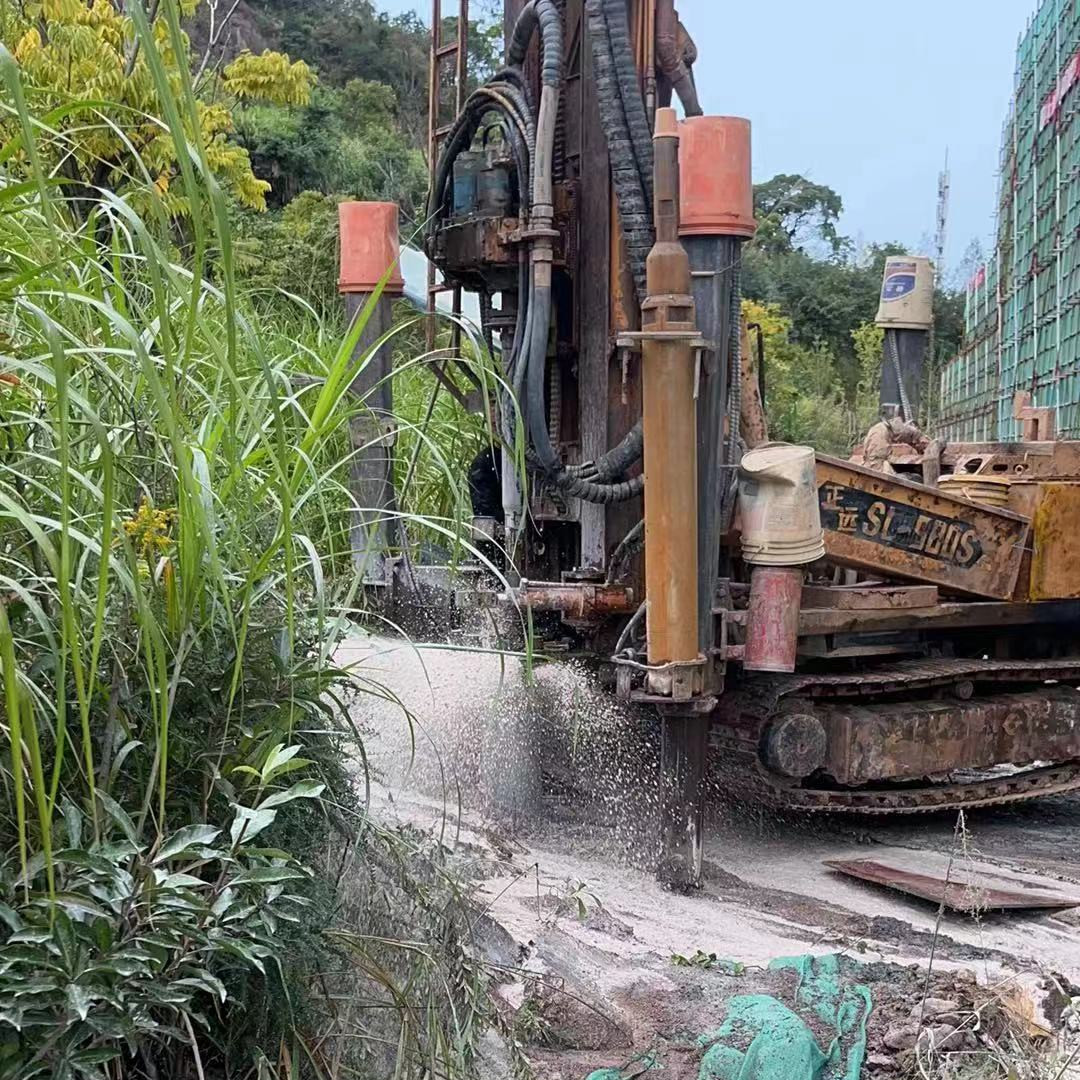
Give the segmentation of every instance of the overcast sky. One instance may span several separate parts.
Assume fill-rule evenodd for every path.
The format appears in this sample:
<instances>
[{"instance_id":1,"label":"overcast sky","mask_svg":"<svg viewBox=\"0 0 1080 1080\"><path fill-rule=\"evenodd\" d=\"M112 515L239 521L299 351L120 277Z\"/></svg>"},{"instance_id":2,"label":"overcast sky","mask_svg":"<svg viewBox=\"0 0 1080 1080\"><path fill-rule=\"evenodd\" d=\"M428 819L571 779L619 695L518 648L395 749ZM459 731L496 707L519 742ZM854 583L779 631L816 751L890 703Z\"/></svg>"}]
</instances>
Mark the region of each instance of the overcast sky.
<instances>
[{"instance_id":1,"label":"overcast sky","mask_svg":"<svg viewBox=\"0 0 1080 1080\"><path fill-rule=\"evenodd\" d=\"M938 177L948 148L952 185L947 262L955 267L973 237L987 242L992 234L1000 137L1012 86L1017 38L1034 8L1034 0L908 0L902 5L868 0L679 0L678 7L702 54L696 72L706 112L746 115L754 122L754 180L797 171L838 190L845 204L844 231L864 243L895 240L915 247L928 244L933 235ZM416 10L429 19L430 5L422 0L375 0L384 11ZM455 11L453 0L443 0L444 12Z\"/></svg>"}]
</instances>

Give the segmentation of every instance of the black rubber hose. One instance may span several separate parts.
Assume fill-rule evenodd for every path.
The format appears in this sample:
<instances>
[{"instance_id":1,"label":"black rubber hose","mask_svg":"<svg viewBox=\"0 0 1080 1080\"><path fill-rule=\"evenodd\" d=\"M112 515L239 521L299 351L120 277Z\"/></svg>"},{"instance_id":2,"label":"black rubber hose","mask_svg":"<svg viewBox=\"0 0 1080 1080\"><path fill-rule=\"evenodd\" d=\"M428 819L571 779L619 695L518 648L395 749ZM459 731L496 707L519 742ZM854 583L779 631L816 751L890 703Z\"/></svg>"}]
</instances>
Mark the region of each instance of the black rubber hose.
<instances>
[{"instance_id":1,"label":"black rubber hose","mask_svg":"<svg viewBox=\"0 0 1080 1080\"><path fill-rule=\"evenodd\" d=\"M604 481L611 480L623 475L642 456L644 443L643 423L640 419L621 442L596 462L598 480Z\"/></svg>"},{"instance_id":2,"label":"black rubber hose","mask_svg":"<svg viewBox=\"0 0 1080 1080\"><path fill-rule=\"evenodd\" d=\"M606 584L612 584L617 581L623 570L630 560L644 545L644 536L645 522L643 518L621 540L610 557L608 571L605 580Z\"/></svg>"},{"instance_id":3,"label":"black rubber hose","mask_svg":"<svg viewBox=\"0 0 1080 1080\"><path fill-rule=\"evenodd\" d=\"M603 12L607 26L623 110L626 119L638 172L644 192L650 220L653 195L653 133L650 126L639 81L639 75L632 48L626 0L602 0Z\"/></svg>"},{"instance_id":4,"label":"black rubber hose","mask_svg":"<svg viewBox=\"0 0 1080 1080\"><path fill-rule=\"evenodd\" d=\"M620 48L617 56L611 34L604 0L586 0L587 26L596 74L597 96L602 125L606 138L620 225L627 248L629 262L639 300L646 296L645 264L653 239L651 196L651 137L649 141L649 174L647 183L638 164L639 154L623 102L622 89L624 79L619 70L629 60L630 70L636 85L636 71L632 59Z\"/></svg>"},{"instance_id":5,"label":"black rubber hose","mask_svg":"<svg viewBox=\"0 0 1080 1080\"><path fill-rule=\"evenodd\" d=\"M537 0L531 0L521 10L513 28L507 55L507 62L512 67L520 68L523 64L534 32L538 23Z\"/></svg>"},{"instance_id":6,"label":"black rubber hose","mask_svg":"<svg viewBox=\"0 0 1080 1080\"><path fill-rule=\"evenodd\" d=\"M578 498L590 503L606 505L629 501L641 495L645 488L644 476L640 475L628 481L616 484L599 484L573 477L564 472L553 478L560 491L569 496Z\"/></svg>"},{"instance_id":7,"label":"black rubber hose","mask_svg":"<svg viewBox=\"0 0 1080 1080\"><path fill-rule=\"evenodd\" d=\"M563 69L563 35L562 18L554 0L538 0L537 9L540 22L542 38L542 53L543 57L541 75L542 82L546 85L561 88Z\"/></svg>"}]
</instances>

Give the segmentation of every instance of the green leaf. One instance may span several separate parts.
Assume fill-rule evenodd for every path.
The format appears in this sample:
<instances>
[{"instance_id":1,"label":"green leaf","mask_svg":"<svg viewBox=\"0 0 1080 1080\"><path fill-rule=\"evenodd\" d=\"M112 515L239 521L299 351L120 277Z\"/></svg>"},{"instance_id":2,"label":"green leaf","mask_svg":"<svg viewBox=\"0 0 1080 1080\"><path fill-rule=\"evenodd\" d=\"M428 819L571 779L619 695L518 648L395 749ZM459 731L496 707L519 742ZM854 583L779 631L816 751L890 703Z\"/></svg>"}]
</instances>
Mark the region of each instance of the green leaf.
<instances>
[{"instance_id":1,"label":"green leaf","mask_svg":"<svg viewBox=\"0 0 1080 1080\"><path fill-rule=\"evenodd\" d=\"M297 783L287 790L269 796L260 802L258 809L263 810L283 805L298 799L310 799L317 798L325 791L326 784L312 780L305 780Z\"/></svg>"},{"instance_id":2,"label":"green leaf","mask_svg":"<svg viewBox=\"0 0 1080 1080\"><path fill-rule=\"evenodd\" d=\"M261 808L255 810L246 807L238 806L230 832L232 847L235 848L239 843L249 841L274 822L276 816L276 810Z\"/></svg>"},{"instance_id":3,"label":"green leaf","mask_svg":"<svg viewBox=\"0 0 1080 1080\"><path fill-rule=\"evenodd\" d=\"M8 940L9 943L41 944L52 940L52 935L49 931L37 929L23 929L12 933Z\"/></svg>"},{"instance_id":4,"label":"green leaf","mask_svg":"<svg viewBox=\"0 0 1080 1080\"><path fill-rule=\"evenodd\" d=\"M299 753L302 748L299 744L285 748L283 744L277 744L269 752L261 770L262 784L267 785L281 768Z\"/></svg>"},{"instance_id":5,"label":"green leaf","mask_svg":"<svg viewBox=\"0 0 1080 1080\"><path fill-rule=\"evenodd\" d=\"M265 976L265 967L253 948L234 939L222 938L217 943L218 947L223 951L244 961Z\"/></svg>"},{"instance_id":6,"label":"green leaf","mask_svg":"<svg viewBox=\"0 0 1080 1080\"><path fill-rule=\"evenodd\" d=\"M121 830L128 841L137 846L138 842L138 834L134 824L129 816L117 802L101 790L97 789L96 794L104 809L111 819Z\"/></svg>"},{"instance_id":7,"label":"green leaf","mask_svg":"<svg viewBox=\"0 0 1080 1080\"><path fill-rule=\"evenodd\" d=\"M255 867L242 872L229 883L234 886L246 884L271 884L293 880L304 879L307 875L299 871L283 867Z\"/></svg>"},{"instance_id":8,"label":"green leaf","mask_svg":"<svg viewBox=\"0 0 1080 1080\"><path fill-rule=\"evenodd\" d=\"M194 889L206 887L209 883L193 875L182 873L167 874L161 871L154 871L160 888L167 890Z\"/></svg>"},{"instance_id":9,"label":"green leaf","mask_svg":"<svg viewBox=\"0 0 1080 1080\"><path fill-rule=\"evenodd\" d=\"M105 918L111 917L110 912L90 898L80 894L68 893L58 893L55 897L55 902L68 912L77 915L90 915Z\"/></svg>"},{"instance_id":10,"label":"green leaf","mask_svg":"<svg viewBox=\"0 0 1080 1080\"><path fill-rule=\"evenodd\" d=\"M63 811L69 847L75 849L80 848L82 841L83 815L69 799L65 798L63 802Z\"/></svg>"},{"instance_id":11,"label":"green leaf","mask_svg":"<svg viewBox=\"0 0 1080 1080\"><path fill-rule=\"evenodd\" d=\"M93 994L85 987L73 983L68 986L66 994L68 1009L78 1016L80 1020L86 1020L93 1002Z\"/></svg>"},{"instance_id":12,"label":"green leaf","mask_svg":"<svg viewBox=\"0 0 1080 1080\"><path fill-rule=\"evenodd\" d=\"M78 949L74 929L70 918L65 911L54 911L53 916L53 937L69 970L73 972L78 953Z\"/></svg>"},{"instance_id":13,"label":"green leaf","mask_svg":"<svg viewBox=\"0 0 1080 1080\"><path fill-rule=\"evenodd\" d=\"M22 921L16 911L4 903L0 902L0 920L7 925L12 932L18 932L22 927Z\"/></svg>"},{"instance_id":14,"label":"green leaf","mask_svg":"<svg viewBox=\"0 0 1080 1080\"><path fill-rule=\"evenodd\" d=\"M196 846L211 844L221 834L221 829L205 824L196 824L183 827L171 836L163 845L153 860L155 866L169 859L177 856Z\"/></svg>"},{"instance_id":15,"label":"green leaf","mask_svg":"<svg viewBox=\"0 0 1080 1080\"><path fill-rule=\"evenodd\" d=\"M177 981L178 985L189 985L198 987L213 993L223 1004L227 998L227 989L220 979L203 969L197 969L184 978Z\"/></svg>"}]
</instances>

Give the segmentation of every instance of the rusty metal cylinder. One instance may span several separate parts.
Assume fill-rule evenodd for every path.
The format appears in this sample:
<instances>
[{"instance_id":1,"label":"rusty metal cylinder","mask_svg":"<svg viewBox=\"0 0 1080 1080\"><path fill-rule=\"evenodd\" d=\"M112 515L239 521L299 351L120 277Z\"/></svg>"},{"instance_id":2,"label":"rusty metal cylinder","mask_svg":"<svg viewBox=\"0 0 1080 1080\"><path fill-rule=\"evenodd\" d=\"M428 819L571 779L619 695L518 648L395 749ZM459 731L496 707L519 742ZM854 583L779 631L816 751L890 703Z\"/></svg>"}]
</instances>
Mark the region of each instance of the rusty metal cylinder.
<instances>
[{"instance_id":1,"label":"rusty metal cylinder","mask_svg":"<svg viewBox=\"0 0 1080 1080\"><path fill-rule=\"evenodd\" d=\"M647 298L642 309L643 339L643 391L644 467L646 482L645 512L648 657L651 665L690 664L698 660L698 530L696 453L695 365L691 342L696 334L689 259L679 239L679 128L674 109L659 109L656 116L654 193L657 241L647 260Z\"/></svg>"},{"instance_id":2,"label":"rusty metal cylinder","mask_svg":"<svg viewBox=\"0 0 1080 1080\"><path fill-rule=\"evenodd\" d=\"M518 599L522 606L541 611L557 611L569 619L579 620L602 619L612 616L632 614L637 606L633 590L622 585L582 583L556 584L523 580L517 592Z\"/></svg>"},{"instance_id":3,"label":"rusty metal cylinder","mask_svg":"<svg viewBox=\"0 0 1080 1080\"><path fill-rule=\"evenodd\" d=\"M729 116L700 116L687 119L681 126L682 144L681 167L682 208L680 230L682 236L719 235L751 238L756 230L753 206L753 189L751 177L751 125L747 118Z\"/></svg>"},{"instance_id":4,"label":"rusty metal cylinder","mask_svg":"<svg viewBox=\"0 0 1080 1080\"><path fill-rule=\"evenodd\" d=\"M801 596L805 573L803 567L780 567L758 566L752 572L743 666L745 670L778 673L794 672L796 665Z\"/></svg>"},{"instance_id":5,"label":"rusty metal cylinder","mask_svg":"<svg viewBox=\"0 0 1080 1080\"><path fill-rule=\"evenodd\" d=\"M340 253L340 290L343 295L347 321L351 326L363 313L364 323L354 350L355 375L350 386L353 414L348 421L353 449L350 465L351 535L354 562L366 584L387 585L394 566L391 552L399 543L394 482L394 414L392 388L392 349L385 339L392 325L394 300L405 288L399 267L398 208L394 203L344 202L339 205ZM376 299L380 283L384 286Z\"/></svg>"},{"instance_id":6,"label":"rusty metal cylinder","mask_svg":"<svg viewBox=\"0 0 1080 1080\"><path fill-rule=\"evenodd\" d=\"M398 207L396 203L350 201L339 204L340 250L340 291L345 294L371 294L385 280L383 291L385 295L401 295L405 288L399 265L400 251L398 232Z\"/></svg>"}]
</instances>

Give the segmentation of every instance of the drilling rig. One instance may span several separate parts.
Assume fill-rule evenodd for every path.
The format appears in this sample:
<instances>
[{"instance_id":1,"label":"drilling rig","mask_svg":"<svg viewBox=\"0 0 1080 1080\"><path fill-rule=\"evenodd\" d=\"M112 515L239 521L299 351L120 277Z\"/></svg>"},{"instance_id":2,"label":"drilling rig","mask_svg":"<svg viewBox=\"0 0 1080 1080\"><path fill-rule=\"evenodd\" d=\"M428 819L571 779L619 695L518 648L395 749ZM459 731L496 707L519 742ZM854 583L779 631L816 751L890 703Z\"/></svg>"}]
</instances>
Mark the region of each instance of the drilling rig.
<instances>
[{"instance_id":1,"label":"drilling rig","mask_svg":"<svg viewBox=\"0 0 1080 1080\"><path fill-rule=\"evenodd\" d=\"M480 533L499 542L517 601L556 637L609 666L617 694L656 711L662 730L660 879L679 889L699 882L706 775L717 769L725 786L770 805L810 812L912 813L1008 803L1080 787L1080 444L1055 440L1053 412L1016 401L1026 440L1009 444L942 444L917 429L934 283L928 260L899 258L887 266L879 322L885 329L881 419L851 461L767 441L760 361L752 356L741 312L741 250L754 233L750 125L744 118L703 114L692 71L698 50L670 0L505 0L506 53L503 67L470 91L467 81L468 2L448 21L436 0L432 20L430 141L432 174L426 249L433 268L428 292L478 293L485 338L499 345L503 382L493 408L502 445L470 474Z\"/></svg>"}]
</instances>

